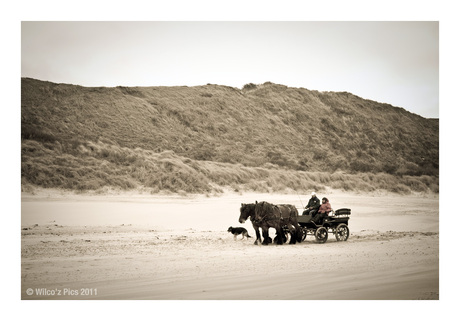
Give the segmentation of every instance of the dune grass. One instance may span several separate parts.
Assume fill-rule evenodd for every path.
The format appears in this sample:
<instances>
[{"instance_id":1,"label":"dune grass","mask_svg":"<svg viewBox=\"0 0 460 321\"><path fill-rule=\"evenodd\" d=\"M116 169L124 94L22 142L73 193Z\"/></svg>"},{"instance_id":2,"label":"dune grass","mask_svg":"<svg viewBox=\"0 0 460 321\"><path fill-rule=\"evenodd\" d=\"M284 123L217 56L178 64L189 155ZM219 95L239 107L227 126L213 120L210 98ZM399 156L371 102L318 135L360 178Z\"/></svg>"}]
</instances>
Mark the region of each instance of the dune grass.
<instances>
[{"instance_id":1,"label":"dune grass","mask_svg":"<svg viewBox=\"0 0 460 321\"><path fill-rule=\"evenodd\" d=\"M171 151L157 153L139 148L133 149L100 142L89 142L79 145L72 154L64 152L60 143L49 143L43 144L33 140L23 140L22 145L23 152L22 161L22 186L38 186L46 188L58 188L81 191L98 191L108 186L123 190L146 189L154 193L168 191L173 193L198 194L220 193L227 188L235 191L278 192L287 192L292 191L303 192L312 190L323 191L328 188L359 192L371 192L379 190L405 194L416 192L438 192L438 178L430 176L414 176L404 175L400 176L383 173L349 173L338 171L333 173L290 170L271 164L261 167L248 167L241 164L233 164L195 160L180 156ZM41 157L31 157L30 152Z\"/></svg>"},{"instance_id":2,"label":"dune grass","mask_svg":"<svg viewBox=\"0 0 460 321\"><path fill-rule=\"evenodd\" d=\"M334 188L350 191L372 191L383 190L399 193L422 192L438 192L439 168L439 120L426 119L397 107L363 99L349 93L320 92L303 88L293 88L268 82L260 85L249 84L240 89L209 84L195 87L86 87L46 82L23 77L21 91L21 128L22 166L21 177L24 189L35 186L83 191L112 187L126 190L144 188L153 192L166 191L178 193L218 193L228 188L238 191L280 192L291 190L301 191Z\"/></svg>"}]
</instances>

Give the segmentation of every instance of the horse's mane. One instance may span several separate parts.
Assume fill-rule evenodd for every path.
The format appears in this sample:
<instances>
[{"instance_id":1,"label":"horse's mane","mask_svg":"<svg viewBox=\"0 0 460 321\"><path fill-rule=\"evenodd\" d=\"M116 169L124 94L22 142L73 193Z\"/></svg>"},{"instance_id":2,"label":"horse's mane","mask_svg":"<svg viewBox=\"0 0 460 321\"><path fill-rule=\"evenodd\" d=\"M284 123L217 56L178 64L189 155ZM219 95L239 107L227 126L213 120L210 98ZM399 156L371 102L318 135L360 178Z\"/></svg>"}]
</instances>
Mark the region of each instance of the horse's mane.
<instances>
[{"instance_id":1,"label":"horse's mane","mask_svg":"<svg viewBox=\"0 0 460 321\"><path fill-rule=\"evenodd\" d=\"M252 203L244 204L243 202L242 207L245 210L252 211L255 209L255 205L257 204L250 204Z\"/></svg>"},{"instance_id":2,"label":"horse's mane","mask_svg":"<svg viewBox=\"0 0 460 321\"><path fill-rule=\"evenodd\" d=\"M257 220L269 220L277 218L280 219L279 215L280 213L278 208L274 205L264 201L257 203L256 201L255 208L255 216Z\"/></svg>"}]
</instances>

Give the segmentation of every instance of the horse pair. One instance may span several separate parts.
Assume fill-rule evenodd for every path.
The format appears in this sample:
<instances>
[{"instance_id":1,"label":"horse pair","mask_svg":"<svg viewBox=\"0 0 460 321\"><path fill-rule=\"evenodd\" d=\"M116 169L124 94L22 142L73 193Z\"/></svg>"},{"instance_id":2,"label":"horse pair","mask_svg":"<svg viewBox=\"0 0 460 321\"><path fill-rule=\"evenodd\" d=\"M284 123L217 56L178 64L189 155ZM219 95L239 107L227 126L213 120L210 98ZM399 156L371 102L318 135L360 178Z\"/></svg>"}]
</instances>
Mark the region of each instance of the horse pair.
<instances>
[{"instance_id":1,"label":"horse pair","mask_svg":"<svg viewBox=\"0 0 460 321\"><path fill-rule=\"evenodd\" d=\"M276 232L275 242L278 244L282 244L286 241L286 237L284 233L284 226L288 227L291 236L290 240L290 244L294 244L302 241L302 232L297 220L298 212L295 206L286 204L275 205L264 201L260 202L255 201L255 204L241 204L239 222L243 224L250 217L254 229L256 234L256 240L254 244L261 244L266 245L273 242L269 235L268 231L270 227L275 228ZM262 229L263 242L262 242L259 228Z\"/></svg>"}]
</instances>

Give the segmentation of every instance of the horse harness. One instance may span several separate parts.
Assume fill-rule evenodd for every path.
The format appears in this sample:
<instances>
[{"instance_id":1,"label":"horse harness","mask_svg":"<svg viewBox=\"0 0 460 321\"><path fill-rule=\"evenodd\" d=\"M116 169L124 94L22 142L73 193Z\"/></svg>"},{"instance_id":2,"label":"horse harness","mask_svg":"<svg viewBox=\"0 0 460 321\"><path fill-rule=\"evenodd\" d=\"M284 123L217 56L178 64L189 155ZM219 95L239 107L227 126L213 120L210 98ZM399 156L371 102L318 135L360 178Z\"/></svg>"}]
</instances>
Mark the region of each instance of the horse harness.
<instances>
[{"instance_id":1,"label":"horse harness","mask_svg":"<svg viewBox=\"0 0 460 321\"><path fill-rule=\"evenodd\" d=\"M265 206L266 203L269 207L270 205L272 210L271 213L271 215L267 216L269 215L264 216L261 218L258 217L254 218L254 222L257 224L258 224L262 222L278 221L283 220L283 218L281 214L281 209L276 205L271 204L266 202L262 202L258 204L264 204L261 206ZM257 214L254 216L258 216Z\"/></svg>"}]
</instances>

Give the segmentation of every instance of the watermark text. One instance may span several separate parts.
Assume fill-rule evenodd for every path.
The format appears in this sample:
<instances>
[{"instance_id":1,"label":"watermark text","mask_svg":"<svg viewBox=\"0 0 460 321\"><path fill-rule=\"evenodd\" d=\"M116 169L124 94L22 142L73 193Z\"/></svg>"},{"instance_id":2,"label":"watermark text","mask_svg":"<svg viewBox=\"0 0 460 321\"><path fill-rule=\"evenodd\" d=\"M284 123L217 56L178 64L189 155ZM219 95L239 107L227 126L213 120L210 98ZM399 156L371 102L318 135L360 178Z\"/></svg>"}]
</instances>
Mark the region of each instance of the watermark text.
<instances>
[{"instance_id":1,"label":"watermark text","mask_svg":"<svg viewBox=\"0 0 460 321\"><path fill-rule=\"evenodd\" d=\"M35 295L36 296L93 296L97 296L98 292L97 288L80 288L76 289L68 288L64 288L60 289L56 288L48 289L50 288L28 288L25 293L29 296Z\"/></svg>"}]
</instances>

